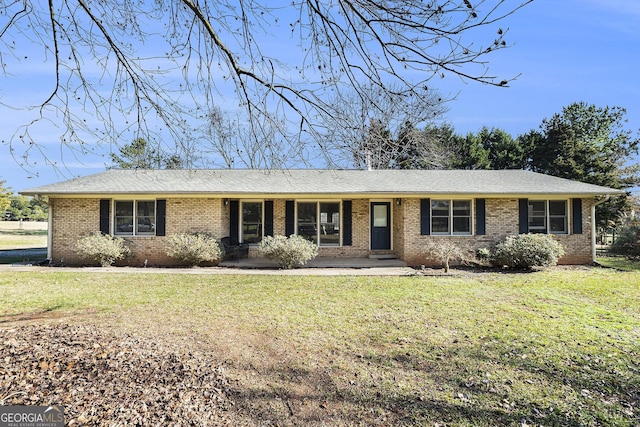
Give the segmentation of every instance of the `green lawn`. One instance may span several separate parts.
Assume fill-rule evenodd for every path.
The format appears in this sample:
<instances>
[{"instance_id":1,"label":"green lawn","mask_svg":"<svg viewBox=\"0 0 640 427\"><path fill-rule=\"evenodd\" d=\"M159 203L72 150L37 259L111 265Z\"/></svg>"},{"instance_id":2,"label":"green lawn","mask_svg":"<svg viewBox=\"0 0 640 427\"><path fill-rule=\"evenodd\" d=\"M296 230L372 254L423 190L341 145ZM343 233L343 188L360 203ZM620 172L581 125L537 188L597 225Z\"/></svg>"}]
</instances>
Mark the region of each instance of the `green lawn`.
<instances>
[{"instance_id":1,"label":"green lawn","mask_svg":"<svg viewBox=\"0 0 640 427\"><path fill-rule=\"evenodd\" d=\"M105 328L128 331L179 345L206 349L223 364L234 380L237 419L255 425L296 425L587 426L636 426L640 424L640 273L597 268L557 269L542 272L514 274L482 273L451 277L354 277L84 273L53 269L30 273L11 272L0 275L0 327L23 321L90 322Z\"/></svg>"},{"instance_id":2,"label":"green lawn","mask_svg":"<svg viewBox=\"0 0 640 427\"><path fill-rule=\"evenodd\" d=\"M18 223L2 221L0 224L0 235L0 264L25 263L33 261L41 261L47 258L47 230L17 229ZM26 223L26 226L34 226L34 223ZM7 228L9 224L15 228Z\"/></svg>"},{"instance_id":3,"label":"green lawn","mask_svg":"<svg viewBox=\"0 0 640 427\"><path fill-rule=\"evenodd\" d=\"M604 267L613 268L626 271L640 271L640 262L634 260L630 260L625 257L621 256L610 256L606 257L599 257L597 261Z\"/></svg>"},{"instance_id":4,"label":"green lawn","mask_svg":"<svg viewBox=\"0 0 640 427\"><path fill-rule=\"evenodd\" d=\"M0 230L0 250L46 247L47 245L47 230L4 230Z\"/></svg>"}]
</instances>

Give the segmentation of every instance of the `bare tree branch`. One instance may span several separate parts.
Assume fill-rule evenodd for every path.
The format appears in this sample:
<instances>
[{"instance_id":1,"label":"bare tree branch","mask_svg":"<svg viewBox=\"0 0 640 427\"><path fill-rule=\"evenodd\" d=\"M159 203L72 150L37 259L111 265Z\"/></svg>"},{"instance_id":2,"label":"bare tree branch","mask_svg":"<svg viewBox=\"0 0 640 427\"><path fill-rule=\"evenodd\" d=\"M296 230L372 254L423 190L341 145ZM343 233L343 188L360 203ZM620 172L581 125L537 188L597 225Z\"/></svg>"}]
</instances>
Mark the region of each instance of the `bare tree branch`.
<instances>
[{"instance_id":1,"label":"bare tree branch","mask_svg":"<svg viewBox=\"0 0 640 427\"><path fill-rule=\"evenodd\" d=\"M302 165L312 156L321 156L328 165L339 163L331 157L346 140L327 140L345 136L336 130L353 128L352 118L344 116L344 101L358 98L360 130L373 109L378 111L377 118L385 114L370 91L375 90L396 101L433 108L433 77L449 74L483 84L506 86L515 76L493 77L486 66L492 54L508 46L506 38L508 31L495 25L533 0L407 0L396 2L377 0L299 0L276 2L260 0L158 0L151 2L128 0L89 2L85 0L38 0L17 0L0 5L0 60L5 79L17 79L31 60L16 53L26 51L51 68L52 88L31 106L20 99L1 100L2 107L37 112L4 143L28 168L33 146L44 142L35 136L54 122L62 150L81 157L88 152L99 153L140 138L171 153L178 153L188 167L216 164L253 167ZM242 122L242 130L228 141L212 149L211 113L218 109ZM420 123L428 116L413 108L412 123Z\"/></svg>"}]
</instances>

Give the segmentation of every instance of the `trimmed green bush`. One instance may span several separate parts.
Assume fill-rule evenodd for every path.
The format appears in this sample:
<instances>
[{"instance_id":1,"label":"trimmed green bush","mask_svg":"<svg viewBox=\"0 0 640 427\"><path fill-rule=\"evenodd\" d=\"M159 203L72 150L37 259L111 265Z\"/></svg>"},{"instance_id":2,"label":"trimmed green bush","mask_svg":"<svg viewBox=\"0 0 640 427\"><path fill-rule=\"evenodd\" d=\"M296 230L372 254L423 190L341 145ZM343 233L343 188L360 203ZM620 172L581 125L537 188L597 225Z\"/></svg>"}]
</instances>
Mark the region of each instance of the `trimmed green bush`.
<instances>
[{"instance_id":1,"label":"trimmed green bush","mask_svg":"<svg viewBox=\"0 0 640 427\"><path fill-rule=\"evenodd\" d=\"M76 244L76 252L84 258L99 262L102 267L107 267L113 265L115 261L122 259L131 254L131 252L124 239L104 234L98 231L80 239Z\"/></svg>"},{"instance_id":2,"label":"trimmed green bush","mask_svg":"<svg viewBox=\"0 0 640 427\"><path fill-rule=\"evenodd\" d=\"M224 251L221 246L219 241L213 236L207 233L182 233L169 236L165 246L166 254L179 262L187 265L194 266L206 263L217 263L224 255Z\"/></svg>"},{"instance_id":3,"label":"trimmed green bush","mask_svg":"<svg viewBox=\"0 0 640 427\"><path fill-rule=\"evenodd\" d=\"M281 268L286 269L290 269L297 265L304 265L308 261L315 258L318 252L316 244L298 235L292 235L288 237L278 235L276 236L268 236L264 237L259 246L259 251L265 258L277 261Z\"/></svg>"},{"instance_id":4,"label":"trimmed green bush","mask_svg":"<svg viewBox=\"0 0 640 427\"><path fill-rule=\"evenodd\" d=\"M630 257L640 257L640 225L631 225L622 227L618 230L615 241L609 248L610 253Z\"/></svg>"},{"instance_id":5,"label":"trimmed green bush","mask_svg":"<svg viewBox=\"0 0 640 427\"><path fill-rule=\"evenodd\" d=\"M484 247L476 250L475 255L475 261L481 265L490 265L491 263L491 258L492 254L490 249L488 248L484 248Z\"/></svg>"},{"instance_id":6,"label":"trimmed green bush","mask_svg":"<svg viewBox=\"0 0 640 427\"><path fill-rule=\"evenodd\" d=\"M556 265L560 257L564 255L565 251L562 245L554 239L553 235L547 234L522 234L508 237L494 247L491 256L491 264L498 267L506 267L512 269L521 269L526 270L536 267L544 267Z\"/></svg>"}]
</instances>

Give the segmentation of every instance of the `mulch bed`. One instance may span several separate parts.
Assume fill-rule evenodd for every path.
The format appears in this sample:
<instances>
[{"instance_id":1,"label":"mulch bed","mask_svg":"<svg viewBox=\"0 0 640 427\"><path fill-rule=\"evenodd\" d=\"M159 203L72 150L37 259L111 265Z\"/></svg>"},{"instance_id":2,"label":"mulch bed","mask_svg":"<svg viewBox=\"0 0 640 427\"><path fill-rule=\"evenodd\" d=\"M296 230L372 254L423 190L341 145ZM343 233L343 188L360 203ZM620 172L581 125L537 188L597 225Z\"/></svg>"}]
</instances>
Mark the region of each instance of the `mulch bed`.
<instances>
[{"instance_id":1,"label":"mulch bed","mask_svg":"<svg viewBox=\"0 0 640 427\"><path fill-rule=\"evenodd\" d=\"M125 334L120 335L91 326L74 326L59 324L29 324L11 328L0 328L0 405L64 405L66 425L173 425L178 426L229 425L228 411L231 406L229 381L222 367L212 362L201 354L169 347L153 341Z\"/></svg>"}]
</instances>

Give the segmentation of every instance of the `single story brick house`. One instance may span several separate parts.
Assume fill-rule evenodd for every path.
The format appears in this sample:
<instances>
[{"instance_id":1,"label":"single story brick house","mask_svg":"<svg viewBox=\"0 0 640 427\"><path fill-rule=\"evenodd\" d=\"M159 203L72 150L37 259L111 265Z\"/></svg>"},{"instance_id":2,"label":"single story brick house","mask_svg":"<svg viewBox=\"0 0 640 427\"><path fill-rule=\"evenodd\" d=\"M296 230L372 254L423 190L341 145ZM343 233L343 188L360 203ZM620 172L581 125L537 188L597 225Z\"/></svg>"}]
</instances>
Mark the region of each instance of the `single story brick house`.
<instances>
[{"instance_id":1,"label":"single story brick house","mask_svg":"<svg viewBox=\"0 0 640 427\"><path fill-rule=\"evenodd\" d=\"M149 265L172 265L172 260L166 256L164 246L167 235L185 232L209 232L219 238L227 236L250 245L249 257L259 256L256 246L263 236L300 234L314 242L319 246L319 257L359 257L394 255L411 265L435 265L424 250L428 243L450 239L471 250L490 246L508 236L520 233L553 233L566 249L566 255L559 261L564 264L591 264L595 257L595 206L612 195L625 194L619 190L518 170L228 170L113 170L27 190L21 194L48 196L50 205L48 252L50 260L67 264L83 263L73 248L79 238L97 231L127 238L136 257L127 263L138 265L147 260Z\"/></svg>"}]
</instances>

